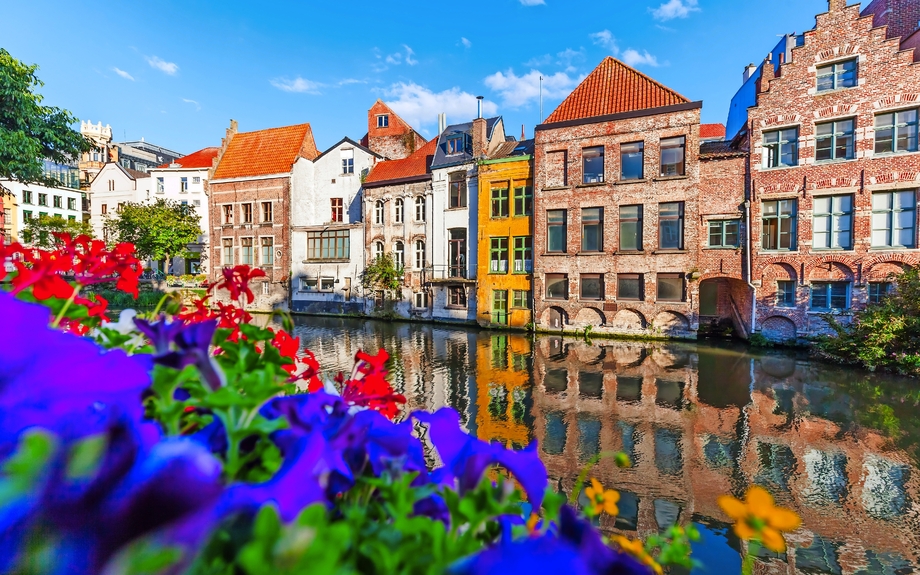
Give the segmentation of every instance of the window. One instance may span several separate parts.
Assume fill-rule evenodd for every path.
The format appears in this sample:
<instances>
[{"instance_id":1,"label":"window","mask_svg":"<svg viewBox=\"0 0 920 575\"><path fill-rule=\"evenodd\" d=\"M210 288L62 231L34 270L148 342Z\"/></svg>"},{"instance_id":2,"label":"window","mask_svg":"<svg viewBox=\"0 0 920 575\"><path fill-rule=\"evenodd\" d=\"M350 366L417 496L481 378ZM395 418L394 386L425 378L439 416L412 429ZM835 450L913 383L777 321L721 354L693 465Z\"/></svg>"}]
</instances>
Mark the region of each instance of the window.
<instances>
[{"instance_id":1,"label":"window","mask_svg":"<svg viewBox=\"0 0 920 575\"><path fill-rule=\"evenodd\" d=\"M849 195L840 196L827 196L814 198L813 219L813 249L852 249L853 196Z\"/></svg>"},{"instance_id":2,"label":"window","mask_svg":"<svg viewBox=\"0 0 920 575\"><path fill-rule=\"evenodd\" d=\"M580 299L585 300L604 300L604 274L580 274Z\"/></svg>"},{"instance_id":3,"label":"window","mask_svg":"<svg viewBox=\"0 0 920 575\"><path fill-rule=\"evenodd\" d=\"M447 155L451 155L460 153L464 151L464 147L463 143L464 139L462 135L457 135L447 139L446 145L447 149Z\"/></svg>"},{"instance_id":4,"label":"window","mask_svg":"<svg viewBox=\"0 0 920 575\"><path fill-rule=\"evenodd\" d=\"M74 211L77 209L76 204L76 198L68 198L67 202L68 206L68 210L72 210Z\"/></svg>"},{"instance_id":5,"label":"window","mask_svg":"<svg viewBox=\"0 0 920 575\"><path fill-rule=\"evenodd\" d=\"M46 206L48 205L47 200L47 194L45 193L38 193L38 205L41 206Z\"/></svg>"},{"instance_id":6,"label":"window","mask_svg":"<svg viewBox=\"0 0 920 575\"><path fill-rule=\"evenodd\" d=\"M414 308L428 308L428 296L427 292L417 292L413 294L414 296Z\"/></svg>"},{"instance_id":7,"label":"window","mask_svg":"<svg viewBox=\"0 0 920 575\"><path fill-rule=\"evenodd\" d=\"M252 204L247 203L245 204L241 204L242 223L249 224L253 222Z\"/></svg>"},{"instance_id":8,"label":"window","mask_svg":"<svg viewBox=\"0 0 920 575\"><path fill-rule=\"evenodd\" d=\"M448 305L452 307L467 308L467 303L466 292L464 286L448 286Z\"/></svg>"},{"instance_id":9,"label":"window","mask_svg":"<svg viewBox=\"0 0 920 575\"><path fill-rule=\"evenodd\" d=\"M383 243L378 241L379 242L375 242L374 259L379 259L383 257L384 253L384 247Z\"/></svg>"},{"instance_id":10,"label":"window","mask_svg":"<svg viewBox=\"0 0 920 575\"><path fill-rule=\"evenodd\" d=\"M659 249L683 249L683 236L684 202L660 203L659 214Z\"/></svg>"},{"instance_id":11,"label":"window","mask_svg":"<svg viewBox=\"0 0 920 575\"><path fill-rule=\"evenodd\" d=\"M602 146L583 148L582 154L583 158L583 183L599 183L604 181L604 147Z\"/></svg>"},{"instance_id":12,"label":"window","mask_svg":"<svg viewBox=\"0 0 920 575\"><path fill-rule=\"evenodd\" d=\"M638 180L644 178L644 142L637 142L633 143L621 144L620 148L621 162L621 180Z\"/></svg>"},{"instance_id":13,"label":"window","mask_svg":"<svg viewBox=\"0 0 920 575\"><path fill-rule=\"evenodd\" d=\"M603 250L603 208L582 208L582 234L581 251L586 252L599 252Z\"/></svg>"},{"instance_id":14,"label":"window","mask_svg":"<svg viewBox=\"0 0 920 575\"><path fill-rule=\"evenodd\" d=\"M528 216L532 215L533 209L533 191L531 186L522 186L514 188L514 216Z\"/></svg>"},{"instance_id":15,"label":"window","mask_svg":"<svg viewBox=\"0 0 920 575\"><path fill-rule=\"evenodd\" d=\"M403 223L405 214L404 201L402 198L397 198L394 203L395 207L395 211L394 218L395 223Z\"/></svg>"},{"instance_id":16,"label":"window","mask_svg":"<svg viewBox=\"0 0 920 575\"><path fill-rule=\"evenodd\" d=\"M187 193L188 191L188 178L186 177L181 177L180 180L180 193Z\"/></svg>"},{"instance_id":17,"label":"window","mask_svg":"<svg viewBox=\"0 0 920 575\"><path fill-rule=\"evenodd\" d=\"M426 267L426 246L424 241L420 240L416 240L415 245L415 267L418 269L422 269Z\"/></svg>"},{"instance_id":18,"label":"window","mask_svg":"<svg viewBox=\"0 0 920 575\"><path fill-rule=\"evenodd\" d=\"M232 224L233 220L233 205L224 205L223 208L224 220L223 224Z\"/></svg>"},{"instance_id":19,"label":"window","mask_svg":"<svg viewBox=\"0 0 920 575\"><path fill-rule=\"evenodd\" d=\"M467 194L465 174L462 172L456 172L449 175L449 208L465 208L467 205Z\"/></svg>"},{"instance_id":20,"label":"window","mask_svg":"<svg viewBox=\"0 0 920 575\"><path fill-rule=\"evenodd\" d=\"M811 289L811 308L817 310L842 310L849 309L849 282L837 282L812 282Z\"/></svg>"},{"instance_id":21,"label":"window","mask_svg":"<svg viewBox=\"0 0 920 575\"><path fill-rule=\"evenodd\" d=\"M466 243L467 229L449 229L449 254L448 267L449 277L466 277Z\"/></svg>"},{"instance_id":22,"label":"window","mask_svg":"<svg viewBox=\"0 0 920 575\"><path fill-rule=\"evenodd\" d=\"M762 203L762 250L796 250L796 211L797 201L793 199L785 200L766 201Z\"/></svg>"},{"instance_id":23,"label":"window","mask_svg":"<svg viewBox=\"0 0 920 575\"><path fill-rule=\"evenodd\" d=\"M530 273L533 269L533 258L532 239L529 235L524 237L513 237L513 248L514 252L513 257L513 273Z\"/></svg>"},{"instance_id":24,"label":"window","mask_svg":"<svg viewBox=\"0 0 920 575\"><path fill-rule=\"evenodd\" d=\"M892 286L891 282L869 282L868 287L868 304L878 304L890 293Z\"/></svg>"},{"instance_id":25,"label":"window","mask_svg":"<svg viewBox=\"0 0 920 575\"><path fill-rule=\"evenodd\" d=\"M817 67L817 92L852 87L857 86L857 59L853 59L845 61L831 64L823 66Z\"/></svg>"},{"instance_id":26,"label":"window","mask_svg":"<svg viewBox=\"0 0 920 575\"><path fill-rule=\"evenodd\" d=\"M197 185L201 183L201 178L197 176L193 177L192 178L192 184L193 184Z\"/></svg>"},{"instance_id":27,"label":"window","mask_svg":"<svg viewBox=\"0 0 920 575\"><path fill-rule=\"evenodd\" d=\"M53 195L53 207L55 208L62 209L63 207L63 200L62 196L57 195Z\"/></svg>"},{"instance_id":28,"label":"window","mask_svg":"<svg viewBox=\"0 0 920 575\"><path fill-rule=\"evenodd\" d=\"M565 150L559 150L546 153L546 187L563 187L567 185L567 154Z\"/></svg>"},{"instance_id":29,"label":"window","mask_svg":"<svg viewBox=\"0 0 920 575\"><path fill-rule=\"evenodd\" d=\"M875 120L875 154L906 152L918 152L918 110L914 109L876 115Z\"/></svg>"},{"instance_id":30,"label":"window","mask_svg":"<svg viewBox=\"0 0 920 575\"><path fill-rule=\"evenodd\" d=\"M644 294L643 274L617 274L617 300L642 301Z\"/></svg>"},{"instance_id":31,"label":"window","mask_svg":"<svg viewBox=\"0 0 920 575\"><path fill-rule=\"evenodd\" d=\"M222 240L223 246L223 266L234 266L233 249L233 242L232 238L226 238Z\"/></svg>"},{"instance_id":32,"label":"window","mask_svg":"<svg viewBox=\"0 0 920 575\"><path fill-rule=\"evenodd\" d=\"M396 241L394 244L394 262L397 268L401 269L405 267L405 253L404 243L400 241Z\"/></svg>"},{"instance_id":33,"label":"window","mask_svg":"<svg viewBox=\"0 0 920 575\"><path fill-rule=\"evenodd\" d=\"M241 264L246 265L253 265L253 238L241 238Z\"/></svg>"},{"instance_id":34,"label":"window","mask_svg":"<svg viewBox=\"0 0 920 575\"><path fill-rule=\"evenodd\" d=\"M660 163L661 165L660 176L683 176L685 173L685 137L679 137L663 139L660 141L661 157Z\"/></svg>"},{"instance_id":35,"label":"window","mask_svg":"<svg viewBox=\"0 0 920 575\"><path fill-rule=\"evenodd\" d=\"M426 198L423 196L417 196L415 199L415 221L422 222L426 220Z\"/></svg>"},{"instance_id":36,"label":"window","mask_svg":"<svg viewBox=\"0 0 920 575\"><path fill-rule=\"evenodd\" d=\"M157 177L156 180L156 193L160 193L160 194L164 193L165 189L164 182L164 178L162 177Z\"/></svg>"},{"instance_id":37,"label":"window","mask_svg":"<svg viewBox=\"0 0 920 575\"><path fill-rule=\"evenodd\" d=\"M261 289L262 296L263 295L270 295L271 291L271 286L270 282L266 281L261 282L262 291Z\"/></svg>"},{"instance_id":38,"label":"window","mask_svg":"<svg viewBox=\"0 0 920 575\"><path fill-rule=\"evenodd\" d=\"M262 212L262 222L271 222L273 219L273 213L272 202L262 202L261 206Z\"/></svg>"},{"instance_id":39,"label":"window","mask_svg":"<svg viewBox=\"0 0 920 575\"><path fill-rule=\"evenodd\" d=\"M334 290L335 279L331 277L324 277L320 278L319 285L319 291L324 292L330 292Z\"/></svg>"},{"instance_id":40,"label":"window","mask_svg":"<svg viewBox=\"0 0 920 575\"><path fill-rule=\"evenodd\" d=\"M896 191L873 193L872 198L872 247L886 247L911 248L916 247L916 200L915 191Z\"/></svg>"},{"instance_id":41,"label":"window","mask_svg":"<svg viewBox=\"0 0 920 575\"><path fill-rule=\"evenodd\" d=\"M384 225L384 202L379 200L375 202L375 224Z\"/></svg>"},{"instance_id":42,"label":"window","mask_svg":"<svg viewBox=\"0 0 920 575\"><path fill-rule=\"evenodd\" d=\"M794 166L798 165L798 128L787 129L771 131L763 133L763 167L770 168Z\"/></svg>"},{"instance_id":43,"label":"window","mask_svg":"<svg viewBox=\"0 0 920 575\"><path fill-rule=\"evenodd\" d=\"M198 206L202 205L201 204L201 200L197 199L193 200L193 205Z\"/></svg>"},{"instance_id":44,"label":"window","mask_svg":"<svg viewBox=\"0 0 920 575\"><path fill-rule=\"evenodd\" d=\"M264 266L270 266L274 265L273 237L260 237L261 249L261 255L260 264Z\"/></svg>"},{"instance_id":45,"label":"window","mask_svg":"<svg viewBox=\"0 0 920 575\"><path fill-rule=\"evenodd\" d=\"M344 205L343 198L331 198L331 219L330 221L335 223L344 221Z\"/></svg>"},{"instance_id":46,"label":"window","mask_svg":"<svg viewBox=\"0 0 920 575\"><path fill-rule=\"evenodd\" d=\"M109 179L107 183L108 183L108 191L115 191L115 180L113 179Z\"/></svg>"},{"instance_id":47,"label":"window","mask_svg":"<svg viewBox=\"0 0 920 575\"><path fill-rule=\"evenodd\" d=\"M318 285L318 281L316 278L312 278L300 277L300 287L301 291L315 291Z\"/></svg>"},{"instance_id":48,"label":"window","mask_svg":"<svg viewBox=\"0 0 920 575\"><path fill-rule=\"evenodd\" d=\"M659 273L657 276L657 301L676 301L674 302L684 301L684 282L682 274L676 273Z\"/></svg>"},{"instance_id":49,"label":"window","mask_svg":"<svg viewBox=\"0 0 920 575\"><path fill-rule=\"evenodd\" d=\"M566 252L566 236L567 232L566 219L566 210L549 210L546 212L547 220L547 251L550 252L562 253Z\"/></svg>"},{"instance_id":50,"label":"window","mask_svg":"<svg viewBox=\"0 0 920 575\"><path fill-rule=\"evenodd\" d=\"M504 218L509 216L509 191L507 187L503 188L491 188L491 218Z\"/></svg>"},{"instance_id":51,"label":"window","mask_svg":"<svg viewBox=\"0 0 920 575\"><path fill-rule=\"evenodd\" d=\"M328 231L313 231L307 232L307 259L313 261L346 260L350 257L350 230L330 230ZM383 254L382 244L380 244L379 256Z\"/></svg>"},{"instance_id":52,"label":"window","mask_svg":"<svg viewBox=\"0 0 920 575\"><path fill-rule=\"evenodd\" d=\"M512 308L517 308L526 309L530 307L531 294L530 290L513 290Z\"/></svg>"},{"instance_id":53,"label":"window","mask_svg":"<svg viewBox=\"0 0 920 575\"><path fill-rule=\"evenodd\" d=\"M23 196L23 203L26 204L32 204L33 202L33 195L32 191L28 190L23 190L22 194Z\"/></svg>"},{"instance_id":54,"label":"window","mask_svg":"<svg viewBox=\"0 0 920 575\"><path fill-rule=\"evenodd\" d=\"M388 127L389 123L389 118L388 114L382 114L376 116L377 122L377 128L384 128Z\"/></svg>"},{"instance_id":55,"label":"window","mask_svg":"<svg viewBox=\"0 0 920 575\"><path fill-rule=\"evenodd\" d=\"M124 207L125 203L123 202L118 202L116 207L116 211L119 213L121 213Z\"/></svg>"},{"instance_id":56,"label":"window","mask_svg":"<svg viewBox=\"0 0 920 575\"><path fill-rule=\"evenodd\" d=\"M508 259L509 255L508 244L508 238L490 238L490 273L507 273L508 269Z\"/></svg>"},{"instance_id":57,"label":"window","mask_svg":"<svg viewBox=\"0 0 920 575\"><path fill-rule=\"evenodd\" d=\"M854 159L854 132L855 120L850 119L824 123L816 125L816 161L824 161Z\"/></svg>"},{"instance_id":58,"label":"window","mask_svg":"<svg viewBox=\"0 0 920 575\"><path fill-rule=\"evenodd\" d=\"M28 220L32 218L33 216L33 212L28 210L24 210L23 212L23 216L24 220ZM104 211L103 214L105 213Z\"/></svg>"},{"instance_id":59,"label":"window","mask_svg":"<svg viewBox=\"0 0 920 575\"><path fill-rule=\"evenodd\" d=\"M354 149L349 148L349 149L341 149L342 173L345 175L354 174Z\"/></svg>"},{"instance_id":60,"label":"window","mask_svg":"<svg viewBox=\"0 0 920 575\"><path fill-rule=\"evenodd\" d=\"M708 221L709 235L709 242L708 247L713 248L735 248L740 246L740 220L718 220L718 221Z\"/></svg>"},{"instance_id":61,"label":"window","mask_svg":"<svg viewBox=\"0 0 920 575\"><path fill-rule=\"evenodd\" d=\"M776 307L796 307L796 289L795 282L790 280L777 280L776 303Z\"/></svg>"},{"instance_id":62,"label":"window","mask_svg":"<svg viewBox=\"0 0 920 575\"><path fill-rule=\"evenodd\" d=\"M568 299L568 278L567 274L546 274L545 279L546 299L550 299L563 300Z\"/></svg>"},{"instance_id":63,"label":"window","mask_svg":"<svg viewBox=\"0 0 920 575\"><path fill-rule=\"evenodd\" d=\"M641 251L643 248L642 236L643 222L643 207L640 205L633 205L629 206L621 206L619 227L620 231L619 248L622 251Z\"/></svg>"},{"instance_id":64,"label":"window","mask_svg":"<svg viewBox=\"0 0 920 575\"><path fill-rule=\"evenodd\" d=\"M74 221L76 220L76 216L72 215L68 215L67 218L70 221Z\"/></svg>"}]
</instances>

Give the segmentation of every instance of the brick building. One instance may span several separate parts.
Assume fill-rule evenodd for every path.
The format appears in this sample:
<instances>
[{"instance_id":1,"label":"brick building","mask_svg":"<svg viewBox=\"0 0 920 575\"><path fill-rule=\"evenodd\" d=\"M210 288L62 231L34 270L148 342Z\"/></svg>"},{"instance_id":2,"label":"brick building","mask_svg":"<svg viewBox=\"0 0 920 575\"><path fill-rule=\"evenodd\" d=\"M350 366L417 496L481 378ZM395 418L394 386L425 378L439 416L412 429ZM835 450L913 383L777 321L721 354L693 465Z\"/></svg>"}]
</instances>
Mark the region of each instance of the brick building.
<instances>
[{"instance_id":1,"label":"brick building","mask_svg":"<svg viewBox=\"0 0 920 575\"><path fill-rule=\"evenodd\" d=\"M609 56L585 79L535 131L534 282L534 321L540 329L583 329L589 326L597 332L685 337L695 337L698 325L699 299L698 252L701 246L700 181L700 102L694 102Z\"/></svg>"},{"instance_id":2,"label":"brick building","mask_svg":"<svg viewBox=\"0 0 920 575\"><path fill-rule=\"evenodd\" d=\"M378 99L368 112L368 132L361 141L362 145L389 160L403 159L412 154L426 143L425 139L387 105Z\"/></svg>"},{"instance_id":3,"label":"brick building","mask_svg":"<svg viewBox=\"0 0 920 575\"><path fill-rule=\"evenodd\" d=\"M249 309L265 311L288 306L291 263L291 203L296 172L305 169L319 155L309 123L250 132L238 133L236 121L231 121L212 169L207 184L213 265L211 265L210 281L217 281L223 267L245 264L263 269L268 277L253 288L257 299Z\"/></svg>"},{"instance_id":4,"label":"brick building","mask_svg":"<svg viewBox=\"0 0 920 575\"><path fill-rule=\"evenodd\" d=\"M846 0L829 0L829 12L817 15L815 29L806 32L789 48L763 62L756 88L756 100L747 111L747 123L738 136L749 148L752 236L752 282L757 289L755 328L771 339L784 340L823 332L827 328L820 314L831 312L845 319L848 313L882 297L891 287L893 277L906 266L920 263L917 234L917 193L920 186L920 158L917 135L920 106L920 65L914 61L915 50L904 48L900 35L916 32L920 1L876 0L861 14L859 5L846 6Z\"/></svg>"}]
</instances>

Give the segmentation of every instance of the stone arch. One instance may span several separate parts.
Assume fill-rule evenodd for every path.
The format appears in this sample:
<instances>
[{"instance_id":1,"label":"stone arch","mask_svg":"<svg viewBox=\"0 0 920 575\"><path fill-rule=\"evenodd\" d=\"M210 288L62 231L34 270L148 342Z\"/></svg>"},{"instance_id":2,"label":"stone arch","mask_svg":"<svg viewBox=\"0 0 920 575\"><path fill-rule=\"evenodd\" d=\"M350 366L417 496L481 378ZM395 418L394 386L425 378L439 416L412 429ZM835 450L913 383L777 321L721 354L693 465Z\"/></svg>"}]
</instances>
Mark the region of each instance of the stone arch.
<instances>
[{"instance_id":1,"label":"stone arch","mask_svg":"<svg viewBox=\"0 0 920 575\"><path fill-rule=\"evenodd\" d=\"M876 282L889 281L894 279L905 271L906 267L902 262L888 261L882 261L873 264L864 271L863 276L864 281L871 282Z\"/></svg>"},{"instance_id":2,"label":"stone arch","mask_svg":"<svg viewBox=\"0 0 920 575\"><path fill-rule=\"evenodd\" d=\"M611 327L615 329L624 331L643 330L647 328L647 322L643 314L635 310L629 309L621 309L615 315L611 323Z\"/></svg>"},{"instance_id":3,"label":"stone arch","mask_svg":"<svg viewBox=\"0 0 920 575\"><path fill-rule=\"evenodd\" d=\"M852 267L846 262L835 259L830 258L811 264L806 268L806 276L809 281L833 280L846 281L853 281L855 277Z\"/></svg>"},{"instance_id":4,"label":"stone arch","mask_svg":"<svg viewBox=\"0 0 920 575\"><path fill-rule=\"evenodd\" d=\"M761 322L761 334L766 338L772 341L785 341L796 338L797 332L796 324L789 318L782 316L772 316Z\"/></svg>"},{"instance_id":5,"label":"stone arch","mask_svg":"<svg viewBox=\"0 0 920 575\"><path fill-rule=\"evenodd\" d=\"M566 311L560 307L556 306L552 306L545 309L540 316L540 322L542 326L553 329L560 329L569 324L568 315Z\"/></svg>"},{"instance_id":6,"label":"stone arch","mask_svg":"<svg viewBox=\"0 0 920 575\"><path fill-rule=\"evenodd\" d=\"M573 323L582 326L586 325L599 326L603 326L606 322L606 318L602 312L596 308L590 307L584 307L576 313Z\"/></svg>"},{"instance_id":7,"label":"stone arch","mask_svg":"<svg viewBox=\"0 0 920 575\"><path fill-rule=\"evenodd\" d=\"M773 262L764 267L761 274L761 278L764 286L769 282L776 281L796 281L798 275L793 265L786 262Z\"/></svg>"},{"instance_id":8,"label":"stone arch","mask_svg":"<svg viewBox=\"0 0 920 575\"><path fill-rule=\"evenodd\" d=\"M656 315L653 322L655 327L660 330L662 334L675 334L688 331L690 323L687 317L678 312L670 311L663 311Z\"/></svg>"}]
</instances>

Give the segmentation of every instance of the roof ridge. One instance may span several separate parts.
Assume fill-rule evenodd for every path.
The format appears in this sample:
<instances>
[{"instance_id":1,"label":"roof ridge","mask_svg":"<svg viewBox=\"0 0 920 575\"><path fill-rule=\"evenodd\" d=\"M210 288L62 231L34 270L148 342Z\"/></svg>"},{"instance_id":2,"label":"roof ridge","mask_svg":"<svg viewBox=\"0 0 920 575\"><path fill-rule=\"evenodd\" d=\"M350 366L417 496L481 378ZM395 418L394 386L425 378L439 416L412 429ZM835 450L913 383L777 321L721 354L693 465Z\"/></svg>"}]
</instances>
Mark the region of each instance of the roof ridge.
<instances>
[{"instance_id":1,"label":"roof ridge","mask_svg":"<svg viewBox=\"0 0 920 575\"><path fill-rule=\"evenodd\" d=\"M673 89L665 85L637 69L630 66L616 58L609 56L606 58L608 58L619 64L631 72L640 76L666 91L671 93L688 103L692 101Z\"/></svg>"},{"instance_id":2,"label":"roof ridge","mask_svg":"<svg viewBox=\"0 0 920 575\"><path fill-rule=\"evenodd\" d=\"M312 130L309 122L303 122L303 123L287 125L282 126L278 126L245 132L237 132L236 135L252 134L261 132L265 132L275 130L286 129L304 126L308 127Z\"/></svg>"}]
</instances>

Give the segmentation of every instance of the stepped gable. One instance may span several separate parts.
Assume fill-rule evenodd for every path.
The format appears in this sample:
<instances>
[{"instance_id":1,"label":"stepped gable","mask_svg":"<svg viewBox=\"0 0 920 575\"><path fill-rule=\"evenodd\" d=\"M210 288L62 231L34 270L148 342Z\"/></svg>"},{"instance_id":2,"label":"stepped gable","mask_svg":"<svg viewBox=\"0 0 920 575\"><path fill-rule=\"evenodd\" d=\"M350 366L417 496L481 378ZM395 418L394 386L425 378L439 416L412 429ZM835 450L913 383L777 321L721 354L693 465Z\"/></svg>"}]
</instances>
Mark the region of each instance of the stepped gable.
<instances>
[{"instance_id":1,"label":"stepped gable","mask_svg":"<svg viewBox=\"0 0 920 575\"><path fill-rule=\"evenodd\" d=\"M690 100L620 61L609 56L604 59L546 119L545 123L568 121L689 103Z\"/></svg>"},{"instance_id":2,"label":"stepped gable","mask_svg":"<svg viewBox=\"0 0 920 575\"><path fill-rule=\"evenodd\" d=\"M319 155L309 122L302 124L234 134L214 173L213 180L289 173L298 158L302 156L312 161Z\"/></svg>"},{"instance_id":3,"label":"stepped gable","mask_svg":"<svg viewBox=\"0 0 920 575\"><path fill-rule=\"evenodd\" d=\"M428 177L430 165L438 142L438 138L433 138L410 156L403 159L378 162L371 170L364 182L365 187L376 184L394 181L401 181L412 178L419 178L423 179Z\"/></svg>"}]
</instances>

